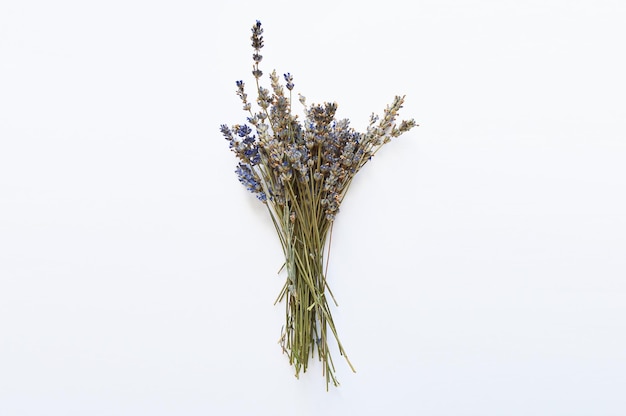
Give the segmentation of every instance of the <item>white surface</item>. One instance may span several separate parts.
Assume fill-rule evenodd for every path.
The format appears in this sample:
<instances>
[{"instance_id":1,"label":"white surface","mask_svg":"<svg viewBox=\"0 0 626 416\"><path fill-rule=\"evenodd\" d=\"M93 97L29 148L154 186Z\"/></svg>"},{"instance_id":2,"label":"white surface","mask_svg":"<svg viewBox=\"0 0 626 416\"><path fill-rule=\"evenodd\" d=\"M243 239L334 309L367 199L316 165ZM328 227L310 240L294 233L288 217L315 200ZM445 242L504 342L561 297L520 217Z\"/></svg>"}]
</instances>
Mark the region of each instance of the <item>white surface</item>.
<instances>
[{"instance_id":1,"label":"white surface","mask_svg":"<svg viewBox=\"0 0 626 416\"><path fill-rule=\"evenodd\" d=\"M626 415L626 152L624 50L626 7L622 1L487 1L283 2L143 2L4 1L0 12L0 415L412 415ZM236 181L233 157L217 128L243 120L233 81L241 78L251 84L249 28L258 17L265 26L264 70L294 73L296 88L312 102L337 100L340 114L361 129L372 111L380 112L396 93L408 95L403 114L422 125L386 148L359 174L335 226L330 280L341 307L334 309L338 328L358 372L354 374L336 357L341 388L326 392L317 366L297 382L277 344L284 308L271 305L285 277L274 275L281 263L279 246L262 206Z\"/></svg>"}]
</instances>

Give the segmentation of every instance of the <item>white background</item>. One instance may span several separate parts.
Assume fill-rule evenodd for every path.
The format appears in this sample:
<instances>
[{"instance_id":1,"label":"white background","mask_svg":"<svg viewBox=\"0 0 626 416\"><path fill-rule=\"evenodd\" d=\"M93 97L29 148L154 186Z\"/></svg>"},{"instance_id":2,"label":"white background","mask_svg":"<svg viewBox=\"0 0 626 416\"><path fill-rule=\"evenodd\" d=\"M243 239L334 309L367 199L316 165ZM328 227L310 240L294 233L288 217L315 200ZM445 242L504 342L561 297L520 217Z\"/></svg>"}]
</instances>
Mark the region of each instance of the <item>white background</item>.
<instances>
[{"instance_id":1,"label":"white background","mask_svg":"<svg viewBox=\"0 0 626 416\"><path fill-rule=\"evenodd\" d=\"M370 2L204 1L2 1L0 11L0 415L22 415L622 415L626 414L626 90L624 52L626 7L622 1L393 1ZM241 78L252 87L250 28L258 18L265 29L264 71L292 72L297 89L311 102L338 101L340 114L362 130L371 111L381 112L397 93L408 95L402 116L415 118L421 126L388 145L359 175L345 201L334 230L329 280L340 305L333 314L357 374L335 356L341 387L326 393L318 364L297 381L277 343L285 312L272 304L283 282L280 247L263 206L236 181L235 160L218 126L244 121L234 82Z\"/></svg>"}]
</instances>

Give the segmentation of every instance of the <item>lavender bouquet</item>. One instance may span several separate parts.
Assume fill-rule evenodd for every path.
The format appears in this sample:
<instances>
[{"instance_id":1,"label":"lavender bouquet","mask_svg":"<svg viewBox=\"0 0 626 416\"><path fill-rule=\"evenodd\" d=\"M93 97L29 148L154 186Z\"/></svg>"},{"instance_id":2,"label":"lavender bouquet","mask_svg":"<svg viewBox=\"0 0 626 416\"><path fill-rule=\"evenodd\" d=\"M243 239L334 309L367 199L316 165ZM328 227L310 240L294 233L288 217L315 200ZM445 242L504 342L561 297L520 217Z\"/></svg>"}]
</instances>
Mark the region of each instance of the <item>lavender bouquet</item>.
<instances>
[{"instance_id":1,"label":"lavender bouquet","mask_svg":"<svg viewBox=\"0 0 626 416\"><path fill-rule=\"evenodd\" d=\"M330 383L338 384L328 342L329 332L335 340L339 351L354 372L352 366L338 337L329 306L327 294L336 302L327 282L328 253L325 249L332 233L332 227L340 206L355 175L376 153L386 143L417 125L413 119L396 123L397 116L405 97L397 96L385 110L382 119L373 114L366 132L360 133L351 128L347 119L335 120L336 103L307 105L304 97L300 95L299 100L304 107L305 120L301 123L292 111L293 76L284 73L286 93L275 70L269 75L271 90L259 85L263 74L259 66L263 44L263 31L260 21L252 25L253 68L252 73L255 79L258 111L254 112L243 81L236 81L237 93L248 115L247 124L221 125L221 132L240 161L236 170L240 182L266 206L279 238L285 257L282 269L286 269L287 279L276 301L285 301L286 309L285 323L280 338L280 344L294 367L296 377L307 370L309 359L313 358L316 350L322 365L327 390Z\"/></svg>"}]
</instances>

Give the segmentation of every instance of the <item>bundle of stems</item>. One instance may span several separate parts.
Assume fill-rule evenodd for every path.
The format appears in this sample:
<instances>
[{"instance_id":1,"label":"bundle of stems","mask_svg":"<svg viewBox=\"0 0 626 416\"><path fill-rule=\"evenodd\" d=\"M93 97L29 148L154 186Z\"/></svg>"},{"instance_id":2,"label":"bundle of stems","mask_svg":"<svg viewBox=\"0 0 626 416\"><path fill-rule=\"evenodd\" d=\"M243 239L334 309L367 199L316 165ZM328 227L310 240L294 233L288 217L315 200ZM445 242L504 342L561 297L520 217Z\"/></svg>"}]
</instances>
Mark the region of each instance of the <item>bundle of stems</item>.
<instances>
[{"instance_id":1,"label":"bundle of stems","mask_svg":"<svg viewBox=\"0 0 626 416\"><path fill-rule=\"evenodd\" d=\"M396 124L397 116L405 98L397 95L392 104L386 107L382 119L372 113L367 131L360 133L351 128L347 119L337 120L334 115L338 106L334 103L307 106L305 98L300 95L299 99L304 107L305 120L301 123L292 111L293 76L284 74L288 96L275 70L270 74L271 90L261 87L259 80L263 74L259 67L263 40L261 24L258 20L252 27L253 65L252 73L255 79L258 111L253 113L243 81L237 81L237 92L248 115L247 122L255 128L256 135L248 124L222 125L221 131L239 160L236 172L241 183L265 204L275 227L284 253L287 279L276 301L286 301L286 321L279 340L297 376L307 370L310 359L317 353L328 388L329 384L338 385L328 340L331 333L350 368L354 370L338 337L328 301L327 294L336 302L327 282L327 270L332 227L340 205L355 175L375 154L386 143L417 125L413 119Z\"/></svg>"},{"instance_id":2,"label":"bundle of stems","mask_svg":"<svg viewBox=\"0 0 626 416\"><path fill-rule=\"evenodd\" d=\"M330 249L330 238L332 234L332 223L320 207L319 197L320 192L308 184L297 182L293 188L288 190L288 198L291 202L287 207L279 206L276 213L280 221L275 222L285 256L285 264L288 277L276 302L286 300L286 322L280 341L284 352L289 355L290 364L294 366L296 375L307 370L309 357L313 357L316 347L322 366L322 371L326 379L327 389L330 382L337 386L338 382L335 376L335 370L328 343L328 329L332 333L338 345L340 354L344 356L351 369L355 371L338 337L325 292L330 294L333 300L337 304L326 281L327 269L324 265L325 246L328 241ZM326 256L328 261L330 250Z\"/></svg>"}]
</instances>

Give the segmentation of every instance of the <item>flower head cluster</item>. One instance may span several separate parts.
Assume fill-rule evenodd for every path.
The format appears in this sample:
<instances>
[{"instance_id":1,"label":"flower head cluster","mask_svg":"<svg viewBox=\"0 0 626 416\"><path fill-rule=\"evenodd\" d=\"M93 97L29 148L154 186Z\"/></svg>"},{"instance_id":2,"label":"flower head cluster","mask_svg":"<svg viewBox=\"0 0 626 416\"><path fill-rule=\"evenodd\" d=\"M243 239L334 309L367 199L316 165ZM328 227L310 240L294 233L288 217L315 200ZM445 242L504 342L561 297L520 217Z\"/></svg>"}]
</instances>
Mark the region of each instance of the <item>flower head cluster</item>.
<instances>
[{"instance_id":1,"label":"flower head cluster","mask_svg":"<svg viewBox=\"0 0 626 416\"><path fill-rule=\"evenodd\" d=\"M304 97L298 97L305 108L305 117L302 123L292 112L293 77L289 72L283 75L287 94L275 70L270 75L270 90L258 84L263 74L259 67L262 57L260 51L263 46L263 28L258 20L252 27L253 75L257 81L257 101L259 111L254 113L248 98L243 81L236 81L237 93L243 104L244 111L248 112L247 124L229 126L221 125L221 132L240 161L236 171L241 182L262 201L270 204L274 213L285 210L292 214L294 204L313 212L320 221L333 221L349 185L356 174L385 143L416 126L415 120L403 121L397 125L396 120L405 98L398 96L385 110L382 118L372 114L366 133L360 133L354 130L347 119L339 120L335 118L337 103L315 104L308 106Z\"/></svg>"}]
</instances>

